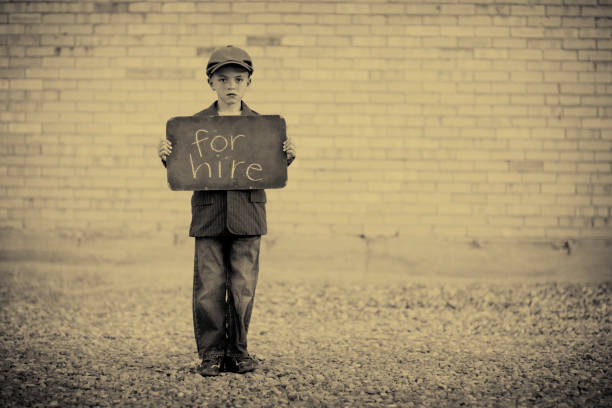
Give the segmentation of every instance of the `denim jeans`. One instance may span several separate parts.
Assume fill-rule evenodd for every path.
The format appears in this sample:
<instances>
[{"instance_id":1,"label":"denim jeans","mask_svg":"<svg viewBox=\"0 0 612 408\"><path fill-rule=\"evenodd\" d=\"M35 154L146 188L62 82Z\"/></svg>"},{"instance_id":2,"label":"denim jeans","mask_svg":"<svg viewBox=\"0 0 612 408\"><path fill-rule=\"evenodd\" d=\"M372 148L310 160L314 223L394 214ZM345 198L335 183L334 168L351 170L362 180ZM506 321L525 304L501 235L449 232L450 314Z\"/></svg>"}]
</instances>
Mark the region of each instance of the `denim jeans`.
<instances>
[{"instance_id":1,"label":"denim jeans","mask_svg":"<svg viewBox=\"0 0 612 408\"><path fill-rule=\"evenodd\" d=\"M247 357L247 336L254 300L259 268L260 236L237 236L228 233L218 237L196 237L195 242L193 300L193 309L194 329L197 348L200 358L207 358L223 356Z\"/></svg>"}]
</instances>

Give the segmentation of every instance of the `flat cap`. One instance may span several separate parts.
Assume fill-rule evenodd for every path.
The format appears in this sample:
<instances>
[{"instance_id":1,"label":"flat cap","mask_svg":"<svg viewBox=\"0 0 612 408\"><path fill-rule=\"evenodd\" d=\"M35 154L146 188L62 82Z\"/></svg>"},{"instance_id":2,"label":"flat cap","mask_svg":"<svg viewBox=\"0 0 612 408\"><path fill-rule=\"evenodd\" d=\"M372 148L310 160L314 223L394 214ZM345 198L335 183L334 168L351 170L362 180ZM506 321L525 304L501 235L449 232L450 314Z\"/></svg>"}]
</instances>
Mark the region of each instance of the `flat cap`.
<instances>
[{"instance_id":1,"label":"flat cap","mask_svg":"<svg viewBox=\"0 0 612 408\"><path fill-rule=\"evenodd\" d=\"M227 46L216 49L210 56L206 69L206 73L208 77L212 76L215 71L224 66L229 65L238 65L246 69L250 75L253 71L252 59L248 53L242 49L228 44Z\"/></svg>"}]
</instances>

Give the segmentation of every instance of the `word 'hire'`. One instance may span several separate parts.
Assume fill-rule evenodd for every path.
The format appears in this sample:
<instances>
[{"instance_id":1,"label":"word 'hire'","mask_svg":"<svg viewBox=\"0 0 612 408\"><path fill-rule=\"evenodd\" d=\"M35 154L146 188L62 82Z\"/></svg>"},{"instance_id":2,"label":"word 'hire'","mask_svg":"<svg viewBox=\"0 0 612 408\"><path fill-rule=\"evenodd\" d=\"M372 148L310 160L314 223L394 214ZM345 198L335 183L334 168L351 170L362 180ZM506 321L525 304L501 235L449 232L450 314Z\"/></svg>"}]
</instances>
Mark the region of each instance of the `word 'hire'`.
<instances>
[{"instance_id":1,"label":"word 'hire'","mask_svg":"<svg viewBox=\"0 0 612 408\"><path fill-rule=\"evenodd\" d=\"M248 164L244 161L238 161L232 157L230 163L230 156L220 157L222 153L233 152L238 139L246 137L242 134L228 137L217 135L211 138L207 136L201 138L202 135L209 132L204 129L198 129L195 133L194 143L191 144L196 146L200 158L206 160L196 165L194 163L193 156L190 152L189 157L194 180L197 178L198 172L202 167L206 167L208 171L208 178L213 178L215 168L218 179L223 177L223 169L225 162L229 167L229 178L234 179L237 172L243 171L248 180L254 182L263 180L263 178L257 178L251 173L263 171L262 165L258 163L252 163ZM208 157L214 155L216 159L216 166L213 159L209 161ZM242 169L238 168L243 165Z\"/></svg>"}]
</instances>

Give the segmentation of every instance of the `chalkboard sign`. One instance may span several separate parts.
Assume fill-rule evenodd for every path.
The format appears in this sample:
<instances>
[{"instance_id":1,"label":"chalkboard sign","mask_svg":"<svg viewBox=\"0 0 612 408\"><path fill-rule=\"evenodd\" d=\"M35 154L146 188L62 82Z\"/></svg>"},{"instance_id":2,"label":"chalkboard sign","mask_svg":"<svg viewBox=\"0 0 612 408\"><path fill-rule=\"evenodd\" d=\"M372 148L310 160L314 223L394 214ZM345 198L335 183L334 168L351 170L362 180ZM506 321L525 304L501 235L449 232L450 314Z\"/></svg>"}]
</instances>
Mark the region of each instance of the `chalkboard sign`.
<instances>
[{"instance_id":1,"label":"chalkboard sign","mask_svg":"<svg viewBox=\"0 0 612 408\"><path fill-rule=\"evenodd\" d=\"M202 116L176 117L167 121L166 136L172 145L172 152L167 159L167 176L169 185L172 190L224 190L278 188L285 187L287 178L287 159L282 147L286 136L286 121L278 115L261 115L257 116Z\"/></svg>"}]
</instances>

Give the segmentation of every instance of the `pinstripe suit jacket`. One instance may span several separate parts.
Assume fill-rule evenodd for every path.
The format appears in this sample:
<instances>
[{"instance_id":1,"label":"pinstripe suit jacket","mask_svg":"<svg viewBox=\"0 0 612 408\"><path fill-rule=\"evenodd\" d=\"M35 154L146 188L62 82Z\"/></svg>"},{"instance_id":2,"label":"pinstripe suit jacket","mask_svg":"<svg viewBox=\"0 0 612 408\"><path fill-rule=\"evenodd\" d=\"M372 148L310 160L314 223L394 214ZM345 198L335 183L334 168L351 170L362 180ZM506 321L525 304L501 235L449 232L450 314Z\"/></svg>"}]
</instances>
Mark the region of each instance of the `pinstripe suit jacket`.
<instances>
[{"instance_id":1,"label":"pinstripe suit jacket","mask_svg":"<svg viewBox=\"0 0 612 408\"><path fill-rule=\"evenodd\" d=\"M194 191L191 199L192 217L189 235L193 237L206 237L217 236L226 231L236 235L263 235L267 233L266 212L265 206L266 200L265 190L230 190L226 191ZM217 101L208 108L195 114L194 116L218 115ZM242 102L242 115L248 116L259 115Z\"/></svg>"}]
</instances>

